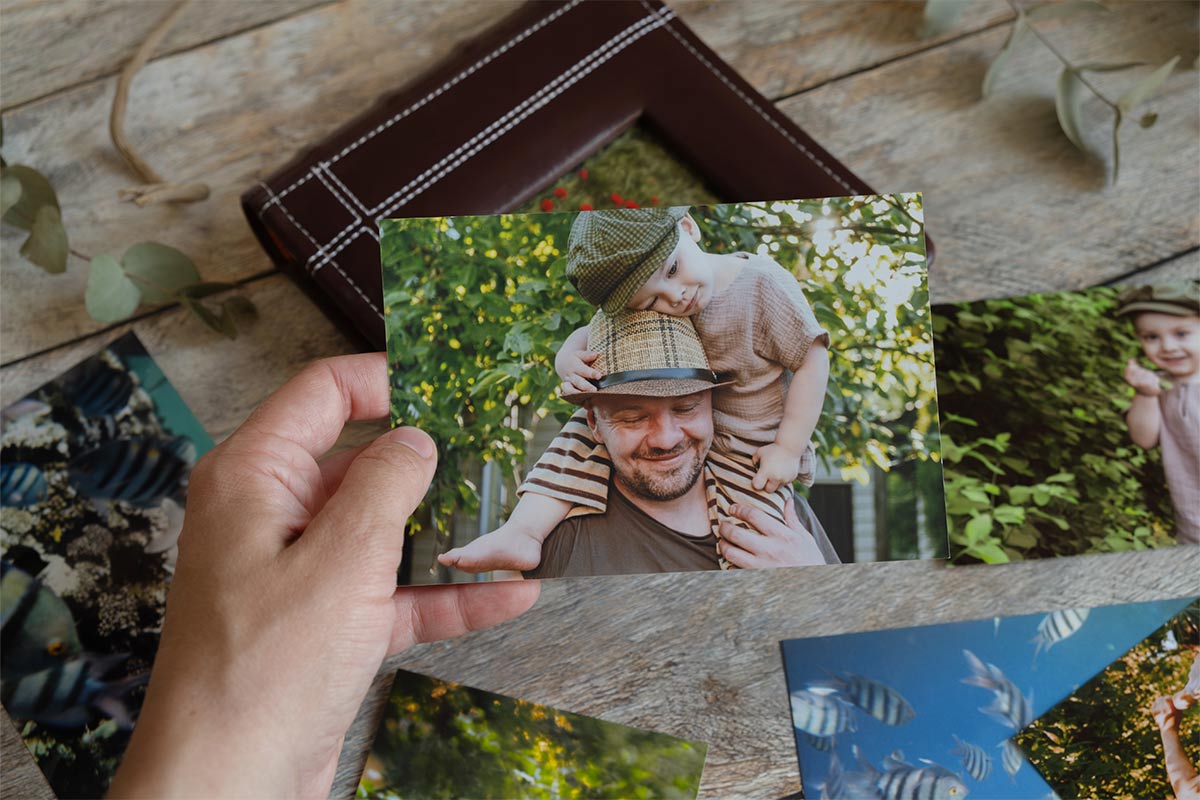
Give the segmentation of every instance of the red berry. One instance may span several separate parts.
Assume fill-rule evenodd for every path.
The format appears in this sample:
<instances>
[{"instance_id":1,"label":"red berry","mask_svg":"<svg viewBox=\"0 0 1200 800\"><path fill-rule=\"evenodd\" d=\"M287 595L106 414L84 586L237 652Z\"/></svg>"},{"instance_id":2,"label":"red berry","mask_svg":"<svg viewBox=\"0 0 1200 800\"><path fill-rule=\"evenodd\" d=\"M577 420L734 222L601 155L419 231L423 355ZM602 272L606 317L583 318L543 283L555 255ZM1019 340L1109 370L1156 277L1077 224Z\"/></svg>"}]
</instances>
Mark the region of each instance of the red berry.
<instances>
[{"instance_id":1,"label":"red berry","mask_svg":"<svg viewBox=\"0 0 1200 800\"><path fill-rule=\"evenodd\" d=\"M623 204L623 199L618 193L614 192L610 196L611 201L615 204L619 206Z\"/></svg>"},{"instance_id":2,"label":"red berry","mask_svg":"<svg viewBox=\"0 0 1200 800\"><path fill-rule=\"evenodd\" d=\"M591 203L581 203L579 207L581 211L590 211L594 209Z\"/></svg>"},{"instance_id":3,"label":"red berry","mask_svg":"<svg viewBox=\"0 0 1200 800\"><path fill-rule=\"evenodd\" d=\"M585 168L579 170L578 175L580 179L585 181L588 179L589 171Z\"/></svg>"},{"instance_id":4,"label":"red berry","mask_svg":"<svg viewBox=\"0 0 1200 800\"><path fill-rule=\"evenodd\" d=\"M657 205L659 202L659 198L656 196L652 196L650 199L650 203L653 205Z\"/></svg>"},{"instance_id":5,"label":"red berry","mask_svg":"<svg viewBox=\"0 0 1200 800\"><path fill-rule=\"evenodd\" d=\"M561 187L557 187L553 192L556 197L561 198L565 198L568 194L566 189Z\"/></svg>"},{"instance_id":6,"label":"red berry","mask_svg":"<svg viewBox=\"0 0 1200 800\"><path fill-rule=\"evenodd\" d=\"M553 201L548 198L542 200L540 206L542 211L547 212L552 211L554 207Z\"/></svg>"},{"instance_id":7,"label":"red berry","mask_svg":"<svg viewBox=\"0 0 1200 800\"><path fill-rule=\"evenodd\" d=\"M626 208L633 209L640 208L639 204L632 200L627 200L624 204Z\"/></svg>"}]
</instances>

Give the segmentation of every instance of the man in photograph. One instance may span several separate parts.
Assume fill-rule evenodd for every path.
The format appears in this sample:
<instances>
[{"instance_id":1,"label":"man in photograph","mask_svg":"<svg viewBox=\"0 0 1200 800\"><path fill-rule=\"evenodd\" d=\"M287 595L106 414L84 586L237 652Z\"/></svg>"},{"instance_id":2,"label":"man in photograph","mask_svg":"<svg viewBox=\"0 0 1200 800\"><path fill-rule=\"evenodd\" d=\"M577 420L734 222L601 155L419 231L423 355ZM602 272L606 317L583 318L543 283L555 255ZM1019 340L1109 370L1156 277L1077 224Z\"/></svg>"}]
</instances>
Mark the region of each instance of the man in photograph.
<instances>
[{"instance_id":1,"label":"man in photograph","mask_svg":"<svg viewBox=\"0 0 1200 800\"><path fill-rule=\"evenodd\" d=\"M836 552L803 498L792 499L786 525L730 494L737 465L711 452L713 438L712 389L728 384L710 370L694 330L688 321L647 311L599 319L610 327L593 338L600 344L606 376L583 402L590 436L605 446L612 468L605 513L573 516L559 524L544 542L540 566L524 573L529 578L646 573L719 569L721 555L734 567L749 568L838 563ZM729 519L718 520L719 508L751 527L741 527ZM559 476L562 487L571 487L572 475Z\"/></svg>"}]
</instances>

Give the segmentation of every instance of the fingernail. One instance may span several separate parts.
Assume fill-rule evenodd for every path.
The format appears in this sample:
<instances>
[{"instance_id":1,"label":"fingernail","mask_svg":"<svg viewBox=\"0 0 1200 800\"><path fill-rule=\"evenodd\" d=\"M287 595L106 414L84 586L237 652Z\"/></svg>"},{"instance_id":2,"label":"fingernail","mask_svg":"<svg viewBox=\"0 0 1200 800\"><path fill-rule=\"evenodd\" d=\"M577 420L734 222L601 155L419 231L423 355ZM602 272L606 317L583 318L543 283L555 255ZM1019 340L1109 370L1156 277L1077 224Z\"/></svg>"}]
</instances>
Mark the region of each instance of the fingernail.
<instances>
[{"instance_id":1,"label":"fingernail","mask_svg":"<svg viewBox=\"0 0 1200 800\"><path fill-rule=\"evenodd\" d=\"M391 431L389 435L391 441L408 447L424 459L432 459L436 454L436 446L431 437L419 429L410 427L403 427Z\"/></svg>"},{"instance_id":2,"label":"fingernail","mask_svg":"<svg viewBox=\"0 0 1200 800\"><path fill-rule=\"evenodd\" d=\"M740 510L740 506L736 504L730 506L729 511L730 514L737 514Z\"/></svg>"}]
</instances>

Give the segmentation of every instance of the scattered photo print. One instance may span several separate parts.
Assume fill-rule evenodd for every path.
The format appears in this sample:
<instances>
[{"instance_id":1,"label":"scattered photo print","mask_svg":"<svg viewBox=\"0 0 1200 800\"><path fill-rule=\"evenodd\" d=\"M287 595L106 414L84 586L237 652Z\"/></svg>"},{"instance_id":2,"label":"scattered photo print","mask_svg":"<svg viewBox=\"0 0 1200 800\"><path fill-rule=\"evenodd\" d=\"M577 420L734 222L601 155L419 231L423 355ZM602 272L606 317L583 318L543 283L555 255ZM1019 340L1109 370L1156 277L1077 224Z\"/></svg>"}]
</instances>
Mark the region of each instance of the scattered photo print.
<instances>
[{"instance_id":1,"label":"scattered photo print","mask_svg":"<svg viewBox=\"0 0 1200 800\"><path fill-rule=\"evenodd\" d=\"M936 306L933 311L951 559L959 562L1002 562L1082 553L1115 552L1200 543L1200 313L1200 281L1148 286L1110 287Z\"/></svg>"},{"instance_id":2,"label":"scattered photo print","mask_svg":"<svg viewBox=\"0 0 1200 800\"><path fill-rule=\"evenodd\" d=\"M707 745L605 721L400 670L355 796L369 800L425 800L460 798L623 798L640 797L679 800L697 797Z\"/></svg>"},{"instance_id":3,"label":"scattered photo print","mask_svg":"<svg viewBox=\"0 0 1200 800\"><path fill-rule=\"evenodd\" d=\"M782 650L805 797L956 800L969 795L975 798L1043 798L1053 793L1044 778L1028 766L1012 737L1188 604L1188 599L1054 611L1050 613L785 641Z\"/></svg>"},{"instance_id":4,"label":"scattered photo print","mask_svg":"<svg viewBox=\"0 0 1200 800\"><path fill-rule=\"evenodd\" d=\"M1015 739L1029 761L1061 798L1096 797L1130 800L1137 798L1197 797L1200 793L1196 767L1200 762L1200 600L1188 606L1019 734Z\"/></svg>"},{"instance_id":5,"label":"scattered photo print","mask_svg":"<svg viewBox=\"0 0 1200 800\"><path fill-rule=\"evenodd\" d=\"M667 261L685 249L715 272L712 283L687 271L688 298L670 314L695 327L714 370L752 387L757 353L722 353L714 342L744 341L746 336L719 336L723 318L775 322L762 328L763 352L811 352L828 362L828 378L819 382L790 379L807 362L789 363L779 379L750 396L754 404L782 385L789 395L817 385L808 409L817 419L795 491L803 525L825 538L827 563L946 558L947 544L921 196L903 194L690 206L676 249L659 254L664 282L676 278ZM568 211L575 193L598 176L582 174L544 205L556 212L382 220L381 247L393 423L419 425L437 440L441 466L425 502L410 522L410 573L400 575L403 583L439 583L501 578L643 573L720 568L715 538L676 546L648 546L645 555L626 548L615 558L597 534L589 565L580 565L584 544L547 545L565 527L539 532L530 549L495 537L518 507L518 486L546 485L538 476L553 471L555 491L606 498L613 480L564 462L543 467L543 459L564 452L565 426L580 407L561 397L555 357L595 318L598 309L568 277L570 231L584 215L609 214L613 209ZM809 313L828 336L828 347L798 347L778 309L737 287L763 274L764 297L788 306L787 319ZM771 420L742 453L749 484L756 469L750 456L774 442L782 416L747 415ZM714 452L737 435L716 389ZM667 214L660 197L640 192L623 210ZM597 450L582 456L575 447L569 456L589 465L607 461ZM739 277L717 292L722 269ZM604 528L585 515L566 524ZM669 528L663 538L685 536Z\"/></svg>"},{"instance_id":6,"label":"scattered photo print","mask_svg":"<svg viewBox=\"0 0 1200 800\"><path fill-rule=\"evenodd\" d=\"M138 712L158 642L167 585L173 569L191 465L213 443L132 333L4 410L0 440L0 536L3 650L0 654L0 689L4 706L58 796L99 796L105 791L122 754Z\"/></svg>"}]
</instances>

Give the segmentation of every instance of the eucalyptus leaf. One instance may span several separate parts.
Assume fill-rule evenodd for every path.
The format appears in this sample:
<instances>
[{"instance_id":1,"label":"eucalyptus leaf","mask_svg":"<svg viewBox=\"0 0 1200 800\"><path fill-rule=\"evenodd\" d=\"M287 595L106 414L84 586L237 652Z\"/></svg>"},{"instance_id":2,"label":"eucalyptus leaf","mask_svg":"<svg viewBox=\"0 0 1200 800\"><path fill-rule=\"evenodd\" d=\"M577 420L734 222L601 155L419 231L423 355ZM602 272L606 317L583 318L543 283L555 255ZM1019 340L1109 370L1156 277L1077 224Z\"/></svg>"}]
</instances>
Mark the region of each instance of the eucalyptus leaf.
<instances>
[{"instance_id":1,"label":"eucalyptus leaf","mask_svg":"<svg viewBox=\"0 0 1200 800\"><path fill-rule=\"evenodd\" d=\"M200 301L185 297L183 300L184 305L209 328L216 332L224 334L221 321L217 315L204 305Z\"/></svg>"},{"instance_id":2,"label":"eucalyptus leaf","mask_svg":"<svg viewBox=\"0 0 1200 800\"><path fill-rule=\"evenodd\" d=\"M956 24L962 13L967 6L969 0L926 0L923 15L923 23L920 34L923 39L939 34Z\"/></svg>"},{"instance_id":3,"label":"eucalyptus leaf","mask_svg":"<svg viewBox=\"0 0 1200 800\"><path fill-rule=\"evenodd\" d=\"M1157 121L1158 117L1158 113L1147 113L1140 118L1139 123L1140 126L1145 129L1152 127Z\"/></svg>"},{"instance_id":4,"label":"eucalyptus leaf","mask_svg":"<svg viewBox=\"0 0 1200 800\"><path fill-rule=\"evenodd\" d=\"M218 319L221 331L229 339L236 339L238 334L236 323L232 313L227 306L223 304L221 313Z\"/></svg>"},{"instance_id":5,"label":"eucalyptus leaf","mask_svg":"<svg viewBox=\"0 0 1200 800\"><path fill-rule=\"evenodd\" d=\"M1157 69L1142 81L1124 93L1117 101L1117 105L1122 113L1127 113L1150 97L1162 84L1167 78L1180 60L1180 56L1175 56Z\"/></svg>"},{"instance_id":6,"label":"eucalyptus leaf","mask_svg":"<svg viewBox=\"0 0 1200 800\"><path fill-rule=\"evenodd\" d=\"M1148 65L1143 61L1136 61L1132 62L1124 62L1114 63L1094 62L1076 66L1075 69L1080 72L1110 72L1121 71L1133 68Z\"/></svg>"},{"instance_id":7,"label":"eucalyptus leaf","mask_svg":"<svg viewBox=\"0 0 1200 800\"><path fill-rule=\"evenodd\" d=\"M1018 12L1010 33L1000 51L990 64L984 78L981 91L984 98L990 95L1000 72L1008 61L1017 46L1019 41L1027 35L1026 23L1023 13Z\"/></svg>"},{"instance_id":8,"label":"eucalyptus leaf","mask_svg":"<svg viewBox=\"0 0 1200 800\"><path fill-rule=\"evenodd\" d=\"M1085 87L1076 71L1071 68L1066 68L1060 73L1057 90L1055 106L1060 126L1070 141L1080 150L1086 150L1080 130L1080 119L1083 94Z\"/></svg>"},{"instance_id":9,"label":"eucalyptus leaf","mask_svg":"<svg viewBox=\"0 0 1200 800\"><path fill-rule=\"evenodd\" d=\"M177 292L178 296L199 300L215 294L233 290L238 288L237 284L225 282L201 282L180 288Z\"/></svg>"},{"instance_id":10,"label":"eucalyptus leaf","mask_svg":"<svg viewBox=\"0 0 1200 800\"><path fill-rule=\"evenodd\" d=\"M182 252L174 248L154 242L140 242L128 248L122 260L125 271L138 287L145 302L151 304L160 304L173 301L181 288L199 283L200 276L192 260Z\"/></svg>"},{"instance_id":11,"label":"eucalyptus leaf","mask_svg":"<svg viewBox=\"0 0 1200 800\"><path fill-rule=\"evenodd\" d=\"M7 213L18 201L22 192L20 180L14 176L4 174L0 179L0 217Z\"/></svg>"},{"instance_id":12,"label":"eucalyptus leaf","mask_svg":"<svg viewBox=\"0 0 1200 800\"><path fill-rule=\"evenodd\" d=\"M20 182L22 191L18 200L3 216L3 221L25 230L31 230L39 209L48 205L56 209L60 208L54 189L43 175L30 167L17 164L5 168L5 174L17 178Z\"/></svg>"},{"instance_id":13,"label":"eucalyptus leaf","mask_svg":"<svg viewBox=\"0 0 1200 800\"><path fill-rule=\"evenodd\" d=\"M1045 3L1026 8L1025 13L1030 20L1045 20L1070 16L1082 12L1108 12L1110 9L1095 0L1069 0L1065 2Z\"/></svg>"},{"instance_id":14,"label":"eucalyptus leaf","mask_svg":"<svg viewBox=\"0 0 1200 800\"><path fill-rule=\"evenodd\" d=\"M38 212L30 234L20 251L22 256L49 273L58 274L65 272L69 250L67 236L61 220L61 215L58 209L52 206L43 206Z\"/></svg>"},{"instance_id":15,"label":"eucalyptus leaf","mask_svg":"<svg viewBox=\"0 0 1200 800\"><path fill-rule=\"evenodd\" d=\"M251 318L257 317L257 309L254 303L246 297L241 295L235 295L224 302L222 305L232 313Z\"/></svg>"},{"instance_id":16,"label":"eucalyptus leaf","mask_svg":"<svg viewBox=\"0 0 1200 800\"><path fill-rule=\"evenodd\" d=\"M141 297L138 287L129 280L119 262L113 256L104 254L95 257L91 260L85 294L85 305L90 315L99 322L115 322L128 318L138 307Z\"/></svg>"}]
</instances>

